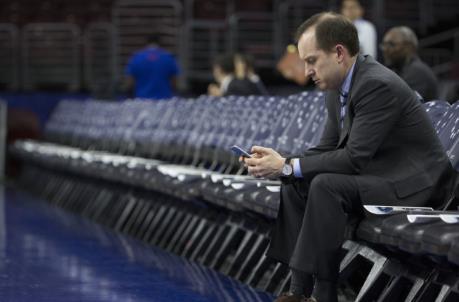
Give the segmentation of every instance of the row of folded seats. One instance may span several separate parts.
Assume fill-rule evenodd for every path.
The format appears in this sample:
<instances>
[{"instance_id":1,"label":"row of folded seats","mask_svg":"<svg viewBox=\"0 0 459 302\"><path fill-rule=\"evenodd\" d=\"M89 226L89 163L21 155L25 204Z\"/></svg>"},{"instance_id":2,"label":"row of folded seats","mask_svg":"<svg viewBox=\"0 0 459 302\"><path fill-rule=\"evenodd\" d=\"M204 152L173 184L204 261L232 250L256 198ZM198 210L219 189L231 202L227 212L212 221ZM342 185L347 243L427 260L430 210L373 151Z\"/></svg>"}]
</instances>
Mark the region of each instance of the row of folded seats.
<instances>
[{"instance_id":1,"label":"row of folded seats","mask_svg":"<svg viewBox=\"0 0 459 302\"><path fill-rule=\"evenodd\" d=\"M250 177L229 149L233 144L248 149L253 145L270 146L282 154L297 154L318 143L327 117L322 92L304 92L290 97L266 97L260 96L219 98L204 96L194 99L172 99L164 102L128 101L118 103L61 101L46 126L45 141L18 141L10 150L25 163L27 167L18 182L58 204L104 222L103 207L96 211L97 203L78 205L68 199L71 193L75 202L89 202L81 183L91 178L93 185L119 184L156 193L162 200L151 216L163 217L166 224L156 227L157 237L147 236L148 227L143 228L131 220L129 230L134 229L139 238L215 268L251 285L276 293L285 289L289 282L288 268L265 258L263 252L267 245L267 232L277 214L280 186L278 180L261 180ZM343 244L343 259L341 263L341 276L344 296L347 288L354 288L352 299L356 301L457 301L459 295L457 269L459 265L459 217L456 213L457 199L451 198L444 208L426 212L405 212L381 216L368 215L356 229L355 236ZM459 105L451 105L442 101L434 101L423 104L455 169L459 168ZM117 213L117 219L108 224L121 231L132 217L139 217L142 207L129 205L130 196L112 206L107 201L99 203ZM167 205L175 210L172 223L169 212L159 210ZM195 235L188 237L184 236L185 230L192 228ZM206 229L204 221L210 219L215 227ZM416 223L409 223L407 214L414 215ZM101 190L95 190L93 195L100 199ZM188 210L198 205L199 210ZM231 214L221 214L222 209Z\"/></svg>"}]
</instances>

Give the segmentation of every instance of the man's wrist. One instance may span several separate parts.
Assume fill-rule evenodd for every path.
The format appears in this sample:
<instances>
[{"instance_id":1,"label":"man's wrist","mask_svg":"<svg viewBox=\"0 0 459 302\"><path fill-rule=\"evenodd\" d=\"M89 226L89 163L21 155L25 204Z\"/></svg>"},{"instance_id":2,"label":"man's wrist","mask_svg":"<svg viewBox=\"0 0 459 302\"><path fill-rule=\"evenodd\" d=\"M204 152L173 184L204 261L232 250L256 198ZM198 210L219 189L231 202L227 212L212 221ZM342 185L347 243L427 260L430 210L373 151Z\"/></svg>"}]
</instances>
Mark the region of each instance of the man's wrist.
<instances>
[{"instance_id":1,"label":"man's wrist","mask_svg":"<svg viewBox=\"0 0 459 302\"><path fill-rule=\"evenodd\" d=\"M285 158L284 161L282 169L282 171L281 175L284 177L290 177L293 173L293 166L291 164L291 159L289 158Z\"/></svg>"}]
</instances>

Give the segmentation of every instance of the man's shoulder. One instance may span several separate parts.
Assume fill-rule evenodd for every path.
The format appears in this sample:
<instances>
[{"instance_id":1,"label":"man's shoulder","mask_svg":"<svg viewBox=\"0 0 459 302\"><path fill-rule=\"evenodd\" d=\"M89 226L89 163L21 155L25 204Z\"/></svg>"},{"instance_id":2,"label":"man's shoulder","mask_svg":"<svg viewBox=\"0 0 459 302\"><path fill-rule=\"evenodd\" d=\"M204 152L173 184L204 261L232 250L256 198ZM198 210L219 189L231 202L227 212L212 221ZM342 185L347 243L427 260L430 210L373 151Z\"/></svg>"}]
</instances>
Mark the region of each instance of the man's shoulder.
<instances>
[{"instance_id":1,"label":"man's shoulder","mask_svg":"<svg viewBox=\"0 0 459 302\"><path fill-rule=\"evenodd\" d=\"M389 84L393 82L398 82L400 79L394 72L385 66L378 62L370 56L366 55L364 56L359 56L357 64L358 64L355 77L355 84L369 82L384 82Z\"/></svg>"},{"instance_id":2,"label":"man's shoulder","mask_svg":"<svg viewBox=\"0 0 459 302\"><path fill-rule=\"evenodd\" d=\"M415 58L409 65L405 66L404 71L404 72L409 73L414 75L419 74L427 74L432 75L434 74L431 68L424 62L420 59L419 58Z\"/></svg>"},{"instance_id":3,"label":"man's shoulder","mask_svg":"<svg viewBox=\"0 0 459 302\"><path fill-rule=\"evenodd\" d=\"M353 84L353 88L354 92L360 92L365 93L369 90L373 90L377 87L384 87L386 92L390 91L395 95L407 97L412 96L412 91L402 78L401 78L394 72L392 70L381 64L369 56L365 56L365 60L361 61Z\"/></svg>"}]
</instances>

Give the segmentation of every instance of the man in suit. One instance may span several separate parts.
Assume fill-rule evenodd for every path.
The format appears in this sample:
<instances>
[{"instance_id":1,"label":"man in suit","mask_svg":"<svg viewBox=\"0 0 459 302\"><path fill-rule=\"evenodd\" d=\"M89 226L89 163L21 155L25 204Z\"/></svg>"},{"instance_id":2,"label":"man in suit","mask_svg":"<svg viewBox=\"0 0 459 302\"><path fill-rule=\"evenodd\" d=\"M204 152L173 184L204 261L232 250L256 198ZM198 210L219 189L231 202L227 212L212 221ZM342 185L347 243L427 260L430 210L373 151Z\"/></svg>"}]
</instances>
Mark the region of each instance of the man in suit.
<instances>
[{"instance_id":1,"label":"man in suit","mask_svg":"<svg viewBox=\"0 0 459 302\"><path fill-rule=\"evenodd\" d=\"M411 88L419 93L425 101L429 101L438 98L438 80L430 67L419 58L417 54L418 40L414 32L406 26L392 27L385 35L381 44L385 65L390 68L400 76Z\"/></svg>"},{"instance_id":2,"label":"man in suit","mask_svg":"<svg viewBox=\"0 0 459 302\"><path fill-rule=\"evenodd\" d=\"M362 204L384 204L414 206L439 206L451 191L453 170L428 117L413 91L397 75L368 56L359 55L359 43L355 26L344 17L331 13L313 15L298 28L297 39L300 58L304 61L306 76L314 81L321 90L326 90L326 104L328 111L328 119L319 145L301 155L283 156L271 149L257 146L252 147L253 158L243 159L251 175L270 178L280 177L282 181L280 207L276 224L272 232L268 256L289 265L292 271L291 291L277 298L276 302L298 302L310 297L305 301L337 302L337 281L339 269L339 252L345 237L345 230L350 221L361 218L364 214Z\"/></svg>"}]
</instances>

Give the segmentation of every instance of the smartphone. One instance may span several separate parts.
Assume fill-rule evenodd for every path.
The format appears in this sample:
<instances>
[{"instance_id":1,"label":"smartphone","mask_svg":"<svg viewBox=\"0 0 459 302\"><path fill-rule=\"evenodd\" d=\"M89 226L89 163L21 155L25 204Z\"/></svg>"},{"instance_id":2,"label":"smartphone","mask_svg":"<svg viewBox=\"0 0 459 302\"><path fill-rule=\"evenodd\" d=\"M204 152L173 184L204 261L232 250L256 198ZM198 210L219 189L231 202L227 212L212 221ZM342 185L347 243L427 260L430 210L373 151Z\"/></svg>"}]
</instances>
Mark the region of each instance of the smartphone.
<instances>
[{"instance_id":1,"label":"smartphone","mask_svg":"<svg viewBox=\"0 0 459 302\"><path fill-rule=\"evenodd\" d=\"M237 155L240 156L248 158L249 158L253 157L246 151L240 147L236 145L235 145L231 147L231 151Z\"/></svg>"}]
</instances>

